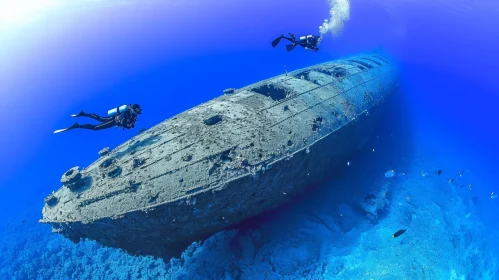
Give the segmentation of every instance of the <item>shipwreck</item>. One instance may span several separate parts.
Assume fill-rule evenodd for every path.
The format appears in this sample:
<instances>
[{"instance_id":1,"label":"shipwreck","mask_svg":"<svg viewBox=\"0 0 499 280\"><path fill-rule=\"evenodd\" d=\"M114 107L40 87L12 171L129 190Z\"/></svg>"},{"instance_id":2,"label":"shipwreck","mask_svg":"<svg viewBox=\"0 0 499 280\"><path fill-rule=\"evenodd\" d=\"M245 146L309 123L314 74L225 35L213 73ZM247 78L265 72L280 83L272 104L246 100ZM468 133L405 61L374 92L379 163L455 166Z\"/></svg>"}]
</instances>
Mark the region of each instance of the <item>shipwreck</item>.
<instances>
[{"instance_id":1,"label":"shipwreck","mask_svg":"<svg viewBox=\"0 0 499 280\"><path fill-rule=\"evenodd\" d=\"M52 230L75 242L84 239L95 240L106 246L121 248L133 254L167 257L176 256L193 241L202 239L216 232L285 203L328 174L330 169L345 163L349 155L362 147L373 132L379 115L388 109L383 106L385 99L396 92L398 87L398 70L392 59L382 53L362 53L287 73L240 88L231 88L218 97L181 113L139 134L116 148L101 153L101 157L84 169L75 166L62 175L60 188L46 198L40 222L51 225Z\"/></svg>"}]
</instances>

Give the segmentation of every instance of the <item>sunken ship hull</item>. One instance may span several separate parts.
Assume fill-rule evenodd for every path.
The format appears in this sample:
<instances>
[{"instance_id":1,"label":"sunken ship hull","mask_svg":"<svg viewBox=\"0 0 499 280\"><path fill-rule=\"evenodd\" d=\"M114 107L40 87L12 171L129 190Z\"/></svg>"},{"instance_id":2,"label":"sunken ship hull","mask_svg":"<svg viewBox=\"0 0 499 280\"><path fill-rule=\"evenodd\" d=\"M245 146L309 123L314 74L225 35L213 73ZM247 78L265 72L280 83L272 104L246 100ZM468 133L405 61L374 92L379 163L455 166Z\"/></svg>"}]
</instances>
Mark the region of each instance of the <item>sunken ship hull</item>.
<instances>
[{"instance_id":1,"label":"sunken ship hull","mask_svg":"<svg viewBox=\"0 0 499 280\"><path fill-rule=\"evenodd\" d=\"M325 177L331 169L345 164L349 156L360 148L372 134L380 113L387 109L381 106L386 98L398 90L396 65L387 57L379 53L363 53L287 73L238 89L227 90L223 95L179 114L138 135L109 152L84 169L72 168L61 177L62 187L47 197L40 222L50 224L53 230L76 242L85 238L95 240L106 246L121 248L132 254L151 255L166 258L176 256L191 243L237 223L288 202L292 197L302 193L312 184Z\"/></svg>"}]
</instances>

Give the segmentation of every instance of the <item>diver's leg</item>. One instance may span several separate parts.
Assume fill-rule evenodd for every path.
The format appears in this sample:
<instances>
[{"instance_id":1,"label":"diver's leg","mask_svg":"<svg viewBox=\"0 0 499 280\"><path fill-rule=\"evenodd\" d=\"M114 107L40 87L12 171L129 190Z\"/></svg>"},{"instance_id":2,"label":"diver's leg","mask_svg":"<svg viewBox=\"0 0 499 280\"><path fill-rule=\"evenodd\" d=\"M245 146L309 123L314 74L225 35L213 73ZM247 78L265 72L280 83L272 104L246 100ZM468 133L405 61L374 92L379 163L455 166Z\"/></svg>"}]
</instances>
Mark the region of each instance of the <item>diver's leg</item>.
<instances>
[{"instance_id":1,"label":"diver's leg","mask_svg":"<svg viewBox=\"0 0 499 280\"><path fill-rule=\"evenodd\" d=\"M116 122L114 118L112 118L112 119L106 122L104 122L100 124L94 126L93 129L94 130L98 130L107 129L116 126Z\"/></svg>"},{"instance_id":2,"label":"diver's leg","mask_svg":"<svg viewBox=\"0 0 499 280\"><path fill-rule=\"evenodd\" d=\"M80 124L76 123L71 127L68 129L79 128L93 130L98 130L107 129L116 126L116 123L114 119L110 120L110 121L95 125L91 124Z\"/></svg>"},{"instance_id":3,"label":"diver's leg","mask_svg":"<svg viewBox=\"0 0 499 280\"><path fill-rule=\"evenodd\" d=\"M94 119L103 123L106 123L110 121L114 120L114 117L102 117L95 114L88 114L87 117Z\"/></svg>"},{"instance_id":4,"label":"diver's leg","mask_svg":"<svg viewBox=\"0 0 499 280\"><path fill-rule=\"evenodd\" d=\"M285 37L284 35L280 38L285 39L291 42L291 43L295 43L295 40L292 38Z\"/></svg>"},{"instance_id":5,"label":"diver's leg","mask_svg":"<svg viewBox=\"0 0 499 280\"><path fill-rule=\"evenodd\" d=\"M102 117L96 114L93 114L85 113L83 110L74 117L82 117L80 116L88 117L101 122L104 123L109 121L113 119L115 117Z\"/></svg>"},{"instance_id":6,"label":"diver's leg","mask_svg":"<svg viewBox=\"0 0 499 280\"><path fill-rule=\"evenodd\" d=\"M77 128L87 129L92 130L97 130L106 129L112 127L116 125L116 123L115 119L97 125L89 124L85 124L81 125L77 123L75 123L71 126L67 128L54 131L54 133L59 133L63 132Z\"/></svg>"}]
</instances>

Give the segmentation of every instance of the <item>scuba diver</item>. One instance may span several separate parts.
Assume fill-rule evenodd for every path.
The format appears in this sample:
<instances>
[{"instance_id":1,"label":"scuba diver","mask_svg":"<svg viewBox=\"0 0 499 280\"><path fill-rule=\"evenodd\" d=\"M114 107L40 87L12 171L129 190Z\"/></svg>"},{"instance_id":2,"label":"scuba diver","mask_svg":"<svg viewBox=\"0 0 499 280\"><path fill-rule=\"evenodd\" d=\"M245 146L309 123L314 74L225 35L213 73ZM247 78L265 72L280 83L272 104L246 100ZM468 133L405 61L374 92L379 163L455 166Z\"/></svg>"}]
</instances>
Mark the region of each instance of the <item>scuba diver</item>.
<instances>
[{"instance_id":1,"label":"scuba diver","mask_svg":"<svg viewBox=\"0 0 499 280\"><path fill-rule=\"evenodd\" d=\"M286 37L283 35L277 38L272 41L272 47L276 47L279 43L281 39L285 39L291 42L293 44L290 44L286 45L286 51L291 51L297 46L295 45L299 45L307 50L312 50L316 52L319 50L318 46L322 38L319 36L310 35L306 36L301 36L297 41L294 34L288 33L291 37Z\"/></svg>"},{"instance_id":2,"label":"scuba diver","mask_svg":"<svg viewBox=\"0 0 499 280\"><path fill-rule=\"evenodd\" d=\"M58 133L66 131L73 129L78 128L93 130L100 130L110 128L116 126L116 128L121 127L124 129L130 129L134 127L138 115L142 113L141 107L137 104L131 104L127 105L123 105L119 107L109 110L107 117L103 117L93 114L86 113L82 110L77 114L73 114L72 117L88 117L96 120L100 122L100 124L92 125L94 124L80 124L76 122L71 126L67 128L63 129L57 130L53 133Z\"/></svg>"}]
</instances>

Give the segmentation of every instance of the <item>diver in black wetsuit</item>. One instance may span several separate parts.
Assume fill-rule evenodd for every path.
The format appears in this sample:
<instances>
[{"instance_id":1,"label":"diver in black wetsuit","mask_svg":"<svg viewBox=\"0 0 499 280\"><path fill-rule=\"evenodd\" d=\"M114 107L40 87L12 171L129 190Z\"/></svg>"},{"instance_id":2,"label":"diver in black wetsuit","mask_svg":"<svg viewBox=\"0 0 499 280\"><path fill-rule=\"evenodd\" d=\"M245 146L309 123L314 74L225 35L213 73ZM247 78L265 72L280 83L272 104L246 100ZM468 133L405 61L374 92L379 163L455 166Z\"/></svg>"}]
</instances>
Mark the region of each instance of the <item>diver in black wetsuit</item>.
<instances>
[{"instance_id":1,"label":"diver in black wetsuit","mask_svg":"<svg viewBox=\"0 0 499 280\"><path fill-rule=\"evenodd\" d=\"M85 113L83 110L80 113L72 115L72 117L88 117L96 120L100 122L100 124L92 125L94 124L80 124L76 122L71 126L65 129L57 130L53 133L58 133L73 129L78 128L93 130L99 130L111 128L116 126L116 128L121 127L124 129L130 129L134 127L138 115L142 113L141 107L137 104L132 104L128 105L124 105L114 109L108 111L108 116L104 117L94 114Z\"/></svg>"},{"instance_id":2,"label":"diver in black wetsuit","mask_svg":"<svg viewBox=\"0 0 499 280\"><path fill-rule=\"evenodd\" d=\"M285 39L291 42L293 44L290 44L286 45L286 51L291 51L297 46L295 45L299 45L307 50L312 50L316 52L319 50L318 46L321 40L321 36L314 35L302 36L301 36L298 41L294 35L294 34L289 33L290 37L286 37L283 35L277 38L272 41L272 47L276 47L279 43L281 39Z\"/></svg>"}]
</instances>

